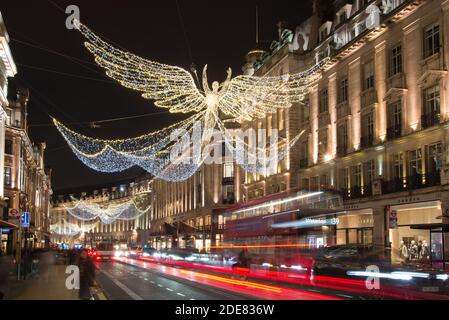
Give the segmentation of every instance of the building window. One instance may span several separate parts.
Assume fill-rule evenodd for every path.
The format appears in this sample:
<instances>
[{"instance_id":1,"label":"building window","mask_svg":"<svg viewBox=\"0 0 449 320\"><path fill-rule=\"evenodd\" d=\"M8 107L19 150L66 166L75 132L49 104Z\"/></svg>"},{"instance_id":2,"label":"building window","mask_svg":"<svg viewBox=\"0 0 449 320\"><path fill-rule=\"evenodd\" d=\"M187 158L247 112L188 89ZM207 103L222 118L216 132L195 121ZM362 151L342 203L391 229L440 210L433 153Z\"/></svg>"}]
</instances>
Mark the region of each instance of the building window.
<instances>
[{"instance_id":1,"label":"building window","mask_svg":"<svg viewBox=\"0 0 449 320\"><path fill-rule=\"evenodd\" d=\"M363 148L364 147L369 147L373 145L374 137L374 117L372 112L370 112L362 117L362 130L363 134L361 143Z\"/></svg>"},{"instance_id":2,"label":"building window","mask_svg":"<svg viewBox=\"0 0 449 320\"><path fill-rule=\"evenodd\" d=\"M342 125L341 124L338 128L337 143L337 152L338 156L345 156L347 153L347 146L348 136L347 129L347 125L346 123Z\"/></svg>"},{"instance_id":3,"label":"building window","mask_svg":"<svg viewBox=\"0 0 449 320\"><path fill-rule=\"evenodd\" d=\"M325 89L320 92L319 110L320 114L328 111L328 91L329 90Z\"/></svg>"},{"instance_id":4,"label":"building window","mask_svg":"<svg viewBox=\"0 0 449 320\"><path fill-rule=\"evenodd\" d=\"M341 182L342 187L344 190L348 190L350 187L350 179L349 168L343 168L342 170L341 168L341 172L342 184Z\"/></svg>"},{"instance_id":5,"label":"building window","mask_svg":"<svg viewBox=\"0 0 449 320\"><path fill-rule=\"evenodd\" d=\"M432 87L425 90L424 95L424 107L422 119L422 124L423 128L427 128L439 123L440 113L440 93L439 86L437 85Z\"/></svg>"},{"instance_id":6,"label":"building window","mask_svg":"<svg viewBox=\"0 0 449 320\"><path fill-rule=\"evenodd\" d=\"M364 166L364 179L363 183L365 187L367 186L371 186L372 183L374 179L375 171L375 164L374 160L370 160L370 161L365 163Z\"/></svg>"},{"instance_id":7,"label":"building window","mask_svg":"<svg viewBox=\"0 0 449 320\"><path fill-rule=\"evenodd\" d=\"M402 128L402 105L401 101L398 101L388 106L388 119L387 138L390 139L396 138L401 136Z\"/></svg>"},{"instance_id":8,"label":"building window","mask_svg":"<svg viewBox=\"0 0 449 320\"><path fill-rule=\"evenodd\" d=\"M11 180L11 167L5 166L4 171L4 182L6 186L11 186L12 181Z\"/></svg>"},{"instance_id":9,"label":"building window","mask_svg":"<svg viewBox=\"0 0 449 320\"><path fill-rule=\"evenodd\" d=\"M343 103L348 101L348 79L346 78L342 80L341 80L339 84L339 90L338 101L339 103Z\"/></svg>"},{"instance_id":10,"label":"building window","mask_svg":"<svg viewBox=\"0 0 449 320\"><path fill-rule=\"evenodd\" d=\"M6 139L5 142L5 154L12 155L13 153L13 141L9 139Z\"/></svg>"},{"instance_id":11,"label":"building window","mask_svg":"<svg viewBox=\"0 0 449 320\"><path fill-rule=\"evenodd\" d=\"M307 178L303 178L302 181L302 188L306 190L309 190L309 179Z\"/></svg>"},{"instance_id":12,"label":"building window","mask_svg":"<svg viewBox=\"0 0 449 320\"><path fill-rule=\"evenodd\" d=\"M362 184L362 176L361 165L357 165L352 167L352 174L353 178L352 182L352 186L355 186L360 187Z\"/></svg>"},{"instance_id":13,"label":"building window","mask_svg":"<svg viewBox=\"0 0 449 320\"><path fill-rule=\"evenodd\" d=\"M7 126L11 126L13 120L12 119L12 111L10 109L6 109L7 118L6 123Z\"/></svg>"},{"instance_id":14,"label":"building window","mask_svg":"<svg viewBox=\"0 0 449 320\"><path fill-rule=\"evenodd\" d=\"M422 153L421 149L417 149L409 152L409 172L410 176L414 176L421 175L422 173Z\"/></svg>"},{"instance_id":15,"label":"building window","mask_svg":"<svg viewBox=\"0 0 449 320\"><path fill-rule=\"evenodd\" d=\"M316 176L311 178L311 191L318 191L319 187L319 176Z\"/></svg>"},{"instance_id":16,"label":"building window","mask_svg":"<svg viewBox=\"0 0 449 320\"><path fill-rule=\"evenodd\" d=\"M364 65L364 77L363 75L364 83L364 90L368 90L369 89L374 88L374 61L370 61Z\"/></svg>"},{"instance_id":17,"label":"building window","mask_svg":"<svg viewBox=\"0 0 449 320\"><path fill-rule=\"evenodd\" d=\"M338 24L344 23L347 20L347 16L346 11L344 11L339 14L338 15Z\"/></svg>"},{"instance_id":18,"label":"building window","mask_svg":"<svg viewBox=\"0 0 449 320\"><path fill-rule=\"evenodd\" d=\"M435 143L437 144L430 145L428 148L427 170L427 172L432 173L438 172L441 170L442 160L442 147L441 143Z\"/></svg>"},{"instance_id":19,"label":"building window","mask_svg":"<svg viewBox=\"0 0 449 320\"><path fill-rule=\"evenodd\" d=\"M319 135L319 142L318 149L319 157L323 157L328 151L328 135L327 130L322 130ZM323 160L322 158L321 160Z\"/></svg>"},{"instance_id":20,"label":"building window","mask_svg":"<svg viewBox=\"0 0 449 320\"><path fill-rule=\"evenodd\" d=\"M226 178L230 178L234 177L234 164L232 163L225 163L223 166L223 177Z\"/></svg>"},{"instance_id":21,"label":"building window","mask_svg":"<svg viewBox=\"0 0 449 320\"><path fill-rule=\"evenodd\" d=\"M320 180L320 190L326 190L328 187L329 186L328 181L328 176L326 174L322 174L324 175L321 175Z\"/></svg>"},{"instance_id":22,"label":"building window","mask_svg":"<svg viewBox=\"0 0 449 320\"><path fill-rule=\"evenodd\" d=\"M397 74L402 73L402 47L401 45L397 45L397 46L392 48L391 53L391 68L390 75L393 76Z\"/></svg>"},{"instance_id":23,"label":"building window","mask_svg":"<svg viewBox=\"0 0 449 320\"><path fill-rule=\"evenodd\" d=\"M359 10L363 9L366 5L368 0L358 0L358 10Z\"/></svg>"},{"instance_id":24,"label":"building window","mask_svg":"<svg viewBox=\"0 0 449 320\"><path fill-rule=\"evenodd\" d=\"M234 185L226 185L224 186L223 187L223 203L226 204L233 204L234 202Z\"/></svg>"},{"instance_id":25,"label":"building window","mask_svg":"<svg viewBox=\"0 0 449 320\"><path fill-rule=\"evenodd\" d=\"M424 58L427 58L432 56L440 52L440 29L438 24L435 24L430 26L425 29L424 34Z\"/></svg>"},{"instance_id":26,"label":"building window","mask_svg":"<svg viewBox=\"0 0 449 320\"><path fill-rule=\"evenodd\" d=\"M325 40L327 37L327 28L323 28L320 32L320 37L319 41L321 42Z\"/></svg>"},{"instance_id":27,"label":"building window","mask_svg":"<svg viewBox=\"0 0 449 320\"><path fill-rule=\"evenodd\" d=\"M400 179L404 177L404 164L403 153L398 153L400 154L395 154L393 157L393 178L396 180Z\"/></svg>"}]
</instances>

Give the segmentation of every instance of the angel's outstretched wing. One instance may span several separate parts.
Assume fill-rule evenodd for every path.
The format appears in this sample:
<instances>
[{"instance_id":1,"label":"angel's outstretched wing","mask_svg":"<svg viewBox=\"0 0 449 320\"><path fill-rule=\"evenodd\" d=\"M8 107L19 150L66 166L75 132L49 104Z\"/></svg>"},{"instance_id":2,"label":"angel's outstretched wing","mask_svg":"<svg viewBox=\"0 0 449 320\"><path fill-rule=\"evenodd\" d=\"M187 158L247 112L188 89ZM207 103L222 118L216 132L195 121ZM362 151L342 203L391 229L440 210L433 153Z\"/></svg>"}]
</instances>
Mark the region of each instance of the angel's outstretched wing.
<instances>
[{"instance_id":1,"label":"angel's outstretched wing","mask_svg":"<svg viewBox=\"0 0 449 320\"><path fill-rule=\"evenodd\" d=\"M87 39L85 45L90 52L94 54L96 63L105 69L108 76L116 80L125 87L141 92L144 98L155 100L155 105L162 108L167 108L173 113L179 113L198 112L206 107L204 102L205 98L203 94L199 91L191 74L187 71L179 67L167 65L144 59L131 53L120 50L114 47L103 40L84 25L77 21L77 26L80 31Z\"/></svg>"},{"instance_id":2,"label":"angel's outstretched wing","mask_svg":"<svg viewBox=\"0 0 449 320\"><path fill-rule=\"evenodd\" d=\"M219 100L219 109L225 114L235 119L252 120L265 117L268 114L276 112L278 109L289 108L294 102L301 102L314 84L321 78L320 69L327 60L324 61L303 72L294 74L275 77L238 76L230 81L229 85L225 89Z\"/></svg>"}]
</instances>

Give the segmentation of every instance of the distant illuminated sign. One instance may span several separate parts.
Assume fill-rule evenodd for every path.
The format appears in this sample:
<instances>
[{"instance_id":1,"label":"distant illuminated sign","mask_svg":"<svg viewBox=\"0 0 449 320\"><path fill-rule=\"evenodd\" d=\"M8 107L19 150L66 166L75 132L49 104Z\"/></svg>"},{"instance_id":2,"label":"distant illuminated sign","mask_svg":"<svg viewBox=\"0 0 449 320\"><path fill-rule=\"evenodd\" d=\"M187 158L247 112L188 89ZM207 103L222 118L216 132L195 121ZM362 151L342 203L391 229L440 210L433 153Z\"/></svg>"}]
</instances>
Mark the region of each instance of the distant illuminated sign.
<instances>
[{"instance_id":1,"label":"distant illuminated sign","mask_svg":"<svg viewBox=\"0 0 449 320\"><path fill-rule=\"evenodd\" d=\"M270 227L275 228L295 228L293 229L307 228L323 226L331 226L338 225L339 223L339 219L337 218L331 218L327 219L321 218L307 218L299 220L282 223L274 224Z\"/></svg>"},{"instance_id":2,"label":"distant illuminated sign","mask_svg":"<svg viewBox=\"0 0 449 320\"><path fill-rule=\"evenodd\" d=\"M30 226L29 214L28 212L24 212L22 215L22 219L21 222L22 228L29 228Z\"/></svg>"}]
</instances>

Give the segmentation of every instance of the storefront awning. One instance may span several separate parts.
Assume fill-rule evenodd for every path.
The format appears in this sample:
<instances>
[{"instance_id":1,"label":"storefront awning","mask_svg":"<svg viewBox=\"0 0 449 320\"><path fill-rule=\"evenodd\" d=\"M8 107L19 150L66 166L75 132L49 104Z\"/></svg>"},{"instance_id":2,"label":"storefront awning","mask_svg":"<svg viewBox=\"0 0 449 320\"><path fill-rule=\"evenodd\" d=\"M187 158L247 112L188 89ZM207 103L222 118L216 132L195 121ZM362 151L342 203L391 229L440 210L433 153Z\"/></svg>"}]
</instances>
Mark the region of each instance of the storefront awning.
<instances>
[{"instance_id":1,"label":"storefront awning","mask_svg":"<svg viewBox=\"0 0 449 320\"><path fill-rule=\"evenodd\" d=\"M17 229L18 227L17 225L10 223L6 221L0 220L0 227L4 227L8 228Z\"/></svg>"},{"instance_id":2,"label":"storefront awning","mask_svg":"<svg viewBox=\"0 0 449 320\"><path fill-rule=\"evenodd\" d=\"M187 235L192 235L196 233L197 233L197 228L194 227L184 222L178 222L179 232L180 234Z\"/></svg>"},{"instance_id":3,"label":"storefront awning","mask_svg":"<svg viewBox=\"0 0 449 320\"><path fill-rule=\"evenodd\" d=\"M177 228L174 226L170 224L166 223L164 223L164 228L163 228L165 232L166 235L176 235L177 233Z\"/></svg>"},{"instance_id":4,"label":"storefront awning","mask_svg":"<svg viewBox=\"0 0 449 320\"><path fill-rule=\"evenodd\" d=\"M410 226L411 229L430 230L430 231L443 232L449 232L449 224L440 223L436 223L434 224L426 224L414 225Z\"/></svg>"}]
</instances>

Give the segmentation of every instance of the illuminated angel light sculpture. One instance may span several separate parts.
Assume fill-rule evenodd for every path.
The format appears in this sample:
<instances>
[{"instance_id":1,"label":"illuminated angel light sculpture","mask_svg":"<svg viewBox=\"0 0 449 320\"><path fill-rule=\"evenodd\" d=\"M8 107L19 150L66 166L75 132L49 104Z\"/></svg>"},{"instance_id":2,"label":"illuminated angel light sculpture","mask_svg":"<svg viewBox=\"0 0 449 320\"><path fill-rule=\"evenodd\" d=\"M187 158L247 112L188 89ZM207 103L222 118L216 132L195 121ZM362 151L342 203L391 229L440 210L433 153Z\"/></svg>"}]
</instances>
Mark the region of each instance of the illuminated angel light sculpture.
<instances>
[{"instance_id":1,"label":"illuminated angel light sculpture","mask_svg":"<svg viewBox=\"0 0 449 320\"><path fill-rule=\"evenodd\" d=\"M153 100L157 107L168 109L172 113L195 113L191 117L168 128L136 138L121 140L98 140L76 133L55 120L55 124L77 157L88 167L101 172L114 172L123 171L134 166L140 166L158 178L172 182L183 181L192 176L205 160L201 152L192 154L191 150L196 147L202 150L210 143L214 130L218 127L227 141L229 135L222 119L222 114L228 121L241 122L265 118L267 114L275 113L280 109L289 109L293 103L300 103L321 77L321 69L328 59L322 61L303 72L272 77L262 77L243 75L232 78L232 70L228 68L227 77L222 84L215 82L209 87L207 75L207 64L203 69L202 90L196 85L193 75L181 67L172 66L148 60L114 47L103 40L79 21L75 21L76 28L86 37L85 47L94 55L96 63L106 70L106 74L123 86L140 92L143 98ZM282 160L285 155L302 133L281 147L277 161ZM245 169L257 174L267 171L263 162L250 166L241 165ZM175 141L169 137L180 128L185 134ZM173 150L183 150L175 162L171 156ZM184 138L187 134L192 137L189 147L185 149ZM202 130L200 134L196 133L195 126L199 123ZM231 144L227 142L227 146L232 149ZM258 157L255 153L249 157Z\"/></svg>"},{"instance_id":2,"label":"illuminated angel light sculpture","mask_svg":"<svg viewBox=\"0 0 449 320\"><path fill-rule=\"evenodd\" d=\"M143 201L140 194L130 200L121 204L105 206L85 200L77 200L72 197L72 201L76 204L72 207L64 206L68 213L75 218L82 221L93 221L99 219L104 224L111 224L118 220L123 221L132 221L140 217L145 214L151 209L151 205L141 208L143 206L139 202Z\"/></svg>"},{"instance_id":3,"label":"illuminated angel light sculpture","mask_svg":"<svg viewBox=\"0 0 449 320\"><path fill-rule=\"evenodd\" d=\"M98 222L90 223L89 224L83 223L80 227L78 224L70 223L65 220L60 221L60 222L50 225L50 232L55 235L69 237L74 237L82 235L83 233L87 233L94 229L98 226Z\"/></svg>"}]
</instances>

